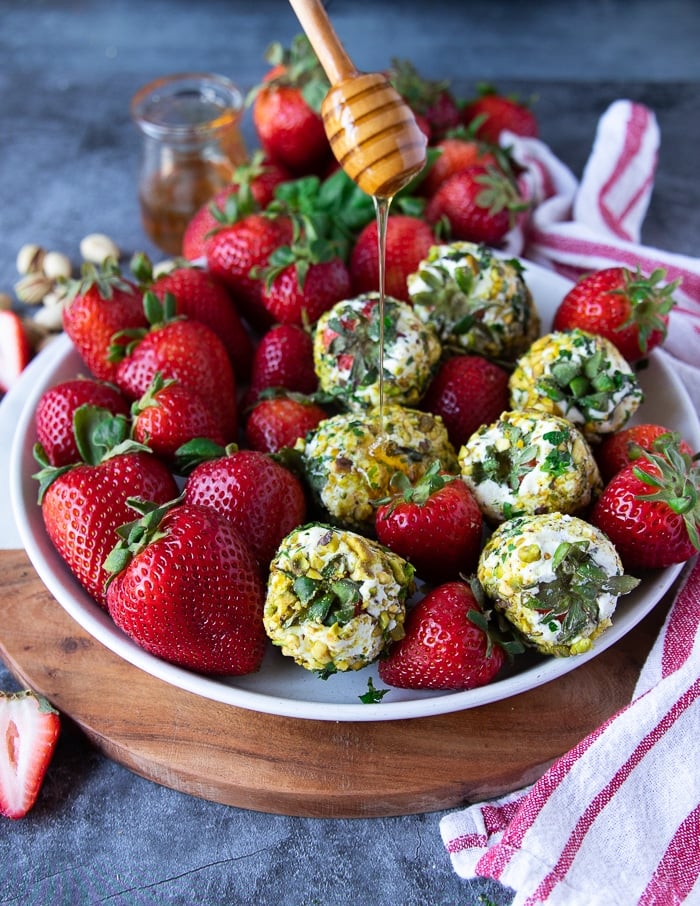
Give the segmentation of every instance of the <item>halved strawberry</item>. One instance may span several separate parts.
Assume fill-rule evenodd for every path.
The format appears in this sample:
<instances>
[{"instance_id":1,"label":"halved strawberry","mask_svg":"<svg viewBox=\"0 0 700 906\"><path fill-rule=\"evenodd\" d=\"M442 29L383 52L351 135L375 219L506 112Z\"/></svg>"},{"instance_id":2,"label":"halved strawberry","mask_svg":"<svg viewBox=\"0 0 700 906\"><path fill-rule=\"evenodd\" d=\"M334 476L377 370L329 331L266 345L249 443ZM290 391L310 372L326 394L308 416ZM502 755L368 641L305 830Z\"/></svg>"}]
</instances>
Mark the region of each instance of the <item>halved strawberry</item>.
<instances>
[{"instance_id":1,"label":"halved strawberry","mask_svg":"<svg viewBox=\"0 0 700 906\"><path fill-rule=\"evenodd\" d=\"M13 385L29 362L31 357L31 349L26 331L18 314L10 310L0 310L0 392L7 392Z\"/></svg>"},{"instance_id":2,"label":"halved strawberry","mask_svg":"<svg viewBox=\"0 0 700 906\"><path fill-rule=\"evenodd\" d=\"M29 690L13 693L0 692L0 814L13 819L21 818L32 808L38 796L45 774L53 755L60 730L60 718L58 712L42 697Z\"/></svg>"}]
</instances>

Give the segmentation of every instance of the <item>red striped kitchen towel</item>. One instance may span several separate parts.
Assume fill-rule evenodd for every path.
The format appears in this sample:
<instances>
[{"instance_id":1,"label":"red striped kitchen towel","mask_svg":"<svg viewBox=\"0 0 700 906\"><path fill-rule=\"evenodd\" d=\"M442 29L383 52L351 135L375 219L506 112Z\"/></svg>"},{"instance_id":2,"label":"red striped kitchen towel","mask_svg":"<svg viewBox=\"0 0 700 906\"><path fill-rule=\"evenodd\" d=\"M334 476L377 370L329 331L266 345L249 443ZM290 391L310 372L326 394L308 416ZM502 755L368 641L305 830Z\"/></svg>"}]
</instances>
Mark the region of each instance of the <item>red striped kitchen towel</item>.
<instances>
[{"instance_id":1,"label":"red striped kitchen towel","mask_svg":"<svg viewBox=\"0 0 700 906\"><path fill-rule=\"evenodd\" d=\"M669 906L700 901L700 562L697 557L686 568L685 581L641 673L632 702L556 762L534 786L491 802L477 804L442 817L439 831L459 876L492 878L516 890L513 906ZM511 234L509 250L575 279L582 273L618 264L650 270L665 267L669 280L681 279L664 350L672 359L698 407L700 397L700 260L640 245L640 233L653 185L660 136L653 113L644 107L624 100L615 102L603 115L580 183L540 140L504 136L525 169L523 187L534 206Z\"/></svg>"},{"instance_id":2,"label":"red striped kitchen towel","mask_svg":"<svg viewBox=\"0 0 700 906\"><path fill-rule=\"evenodd\" d=\"M665 349L679 359L695 366L700 365L700 259L682 255L640 244L641 229L653 189L660 138L656 117L647 107L627 100L617 100L609 107L599 122L592 150L579 183L570 170L541 141L503 133L501 141L512 147L515 158L525 168L520 187L533 206L509 236L508 251L554 269L573 280L586 272L617 265L639 266L646 274L657 268L665 268L669 281L681 279Z\"/></svg>"},{"instance_id":3,"label":"red striped kitchen towel","mask_svg":"<svg viewBox=\"0 0 700 906\"><path fill-rule=\"evenodd\" d=\"M463 877L489 877L517 891L512 906L670 906L700 902L700 631L700 561L696 557L686 569L689 575L642 670L632 702L556 762L533 787L491 802L481 803L442 817L440 825L441 836L457 873Z\"/></svg>"}]
</instances>

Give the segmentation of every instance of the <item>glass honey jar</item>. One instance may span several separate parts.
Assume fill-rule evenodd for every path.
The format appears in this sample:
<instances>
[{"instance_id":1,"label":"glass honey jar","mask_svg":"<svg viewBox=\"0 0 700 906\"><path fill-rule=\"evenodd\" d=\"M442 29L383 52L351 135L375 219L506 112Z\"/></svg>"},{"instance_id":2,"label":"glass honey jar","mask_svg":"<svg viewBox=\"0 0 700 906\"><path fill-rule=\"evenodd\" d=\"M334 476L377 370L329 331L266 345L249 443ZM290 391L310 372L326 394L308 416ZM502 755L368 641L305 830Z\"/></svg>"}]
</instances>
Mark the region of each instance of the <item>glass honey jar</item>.
<instances>
[{"instance_id":1,"label":"glass honey jar","mask_svg":"<svg viewBox=\"0 0 700 906\"><path fill-rule=\"evenodd\" d=\"M193 214L219 190L230 182L235 168L246 161L246 151L240 128L244 102L242 94L232 82L223 76L198 73L183 73L160 78L142 87L134 96L131 103L131 115L143 135L143 143L138 193L144 231L155 245L170 255L180 255L184 231Z\"/></svg>"}]
</instances>

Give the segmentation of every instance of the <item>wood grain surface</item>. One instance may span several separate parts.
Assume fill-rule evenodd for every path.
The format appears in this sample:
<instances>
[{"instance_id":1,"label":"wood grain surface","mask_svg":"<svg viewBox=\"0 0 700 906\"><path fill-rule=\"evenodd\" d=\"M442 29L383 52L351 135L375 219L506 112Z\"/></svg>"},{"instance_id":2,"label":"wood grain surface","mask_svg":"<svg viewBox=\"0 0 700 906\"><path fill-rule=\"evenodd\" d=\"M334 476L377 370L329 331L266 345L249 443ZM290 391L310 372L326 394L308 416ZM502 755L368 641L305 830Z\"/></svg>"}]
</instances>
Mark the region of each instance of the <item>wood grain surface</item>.
<instances>
[{"instance_id":1,"label":"wood grain surface","mask_svg":"<svg viewBox=\"0 0 700 906\"><path fill-rule=\"evenodd\" d=\"M664 601L620 642L577 670L530 692L478 708L435 717L385 722L321 722L268 715L214 702L173 687L122 660L86 633L47 592L23 551L0 551L0 655L18 681L46 696L63 715L79 726L98 749L134 772L160 784L204 799L269 813L313 817L372 817L421 813L449 808L511 791L537 779L554 760L629 701L640 669L668 609Z\"/></svg>"}]
</instances>

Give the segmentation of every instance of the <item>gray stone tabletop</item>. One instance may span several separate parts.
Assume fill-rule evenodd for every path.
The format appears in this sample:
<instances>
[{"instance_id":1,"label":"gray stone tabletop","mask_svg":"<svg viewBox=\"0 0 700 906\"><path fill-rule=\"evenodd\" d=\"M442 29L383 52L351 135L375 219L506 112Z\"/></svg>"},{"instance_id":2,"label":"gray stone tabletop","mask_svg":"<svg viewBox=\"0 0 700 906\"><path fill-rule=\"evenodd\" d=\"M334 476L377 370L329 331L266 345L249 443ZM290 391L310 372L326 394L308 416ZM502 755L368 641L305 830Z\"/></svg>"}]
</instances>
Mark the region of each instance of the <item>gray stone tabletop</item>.
<instances>
[{"instance_id":1,"label":"gray stone tabletop","mask_svg":"<svg viewBox=\"0 0 700 906\"><path fill-rule=\"evenodd\" d=\"M140 778L102 756L74 730L64 730L37 806L23 821L0 820L0 905L169 904L216 906L255 903L301 906L334 906L348 902L424 906L509 904L513 893L487 882L458 879L438 835L441 813L359 820L314 820L249 812L184 795ZM0 291L10 291L17 278L14 256L24 242L36 242L78 259L78 243L87 232L107 232L127 254L141 248L158 257L141 232L135 186L140 140L129 117L129 100L138 87L157 76L189 69L227 74L246 91L265 73L264 51L272 39L288 43L300 29L285 0L145 0L139 4L125 0L0 0ZM697 256L700 240L700 185L697 148L700 141L700 6L693 0L574 0L445 2L332 0L327 4L337 30L359 68L377 71L395 57L411 60L428 78L448 78L461 96L468 96L480 80L535 98L543 138L578 176L590 150L598 118L612 101L624 96L650 105L659 119L662 141L656 187L642 237L646 243ZM0 690L17 686L0 663ZM255 142L249 118L243 128L250 147Z\"/></svg>"}]
</instances>

